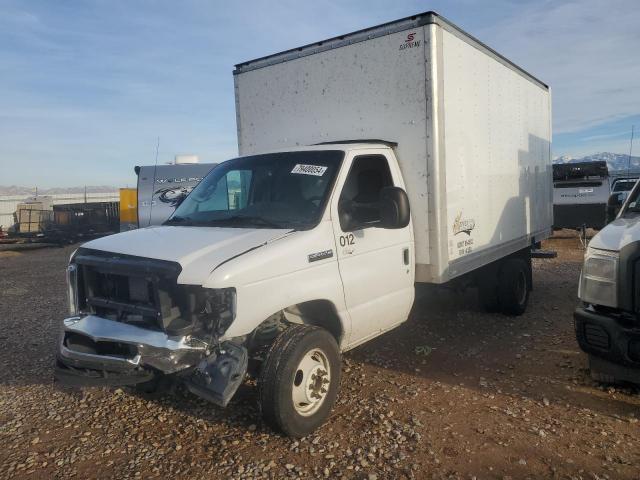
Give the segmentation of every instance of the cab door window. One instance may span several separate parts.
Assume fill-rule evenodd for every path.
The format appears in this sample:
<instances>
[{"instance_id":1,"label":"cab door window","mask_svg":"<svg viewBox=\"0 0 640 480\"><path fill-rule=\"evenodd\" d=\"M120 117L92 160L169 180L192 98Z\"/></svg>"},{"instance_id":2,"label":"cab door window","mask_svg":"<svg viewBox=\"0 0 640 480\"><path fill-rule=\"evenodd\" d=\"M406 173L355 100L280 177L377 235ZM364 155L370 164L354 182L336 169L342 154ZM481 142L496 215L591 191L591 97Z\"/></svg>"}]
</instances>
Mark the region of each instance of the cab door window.
<instances>
[{"instance_id":1,"label":"cab door window","mask_svg":"<svg viewBox=\"0 0 640 480\"><path fill-rule=\"evenodd\" d=\"M374 226L380 222L380 207L379 202L381 190L385 187L393 186L392 178L386 157L382 155L362 155L354 159L349 173L340 196L338 208L341 228L346 231Z\"/></svg>"}]
</instances>

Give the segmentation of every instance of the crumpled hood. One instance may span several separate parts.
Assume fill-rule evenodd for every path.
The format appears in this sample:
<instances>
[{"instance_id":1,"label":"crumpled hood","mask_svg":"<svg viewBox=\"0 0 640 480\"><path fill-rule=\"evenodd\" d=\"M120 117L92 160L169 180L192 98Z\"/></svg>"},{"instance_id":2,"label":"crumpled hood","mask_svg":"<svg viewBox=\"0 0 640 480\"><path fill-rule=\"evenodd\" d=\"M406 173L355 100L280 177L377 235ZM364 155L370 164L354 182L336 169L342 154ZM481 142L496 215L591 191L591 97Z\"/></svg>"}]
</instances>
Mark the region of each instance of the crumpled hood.
<instances>
[{"instance_id":1,"label":"crumpled hood","mask_svg":"<svg viewBox=\"0 0 640 480\"><path fill-rule=\"evenodd\" d=\"M267 243L283 237L290 233L290 229L265 229L165 226L156 226L125 232L97 239L86 243L81 247L116 253L177 262L182 266L182 271L178 279L178 283L200 285L206 281L212 271L223 262Z\"/></svg>"},{"instance_id":2,"label":"crumpled hood","mask_svg":"<svg viewBox=\"0 0 640 480\"><path fill-rule=\"evenodd\" d=\"M589 245L594 248L615 251L619 251L624 247L630 243L640 241L640 217L634 218L620 218L609 224L595 236L592 239Z\"/></svg>"}]
</instances>

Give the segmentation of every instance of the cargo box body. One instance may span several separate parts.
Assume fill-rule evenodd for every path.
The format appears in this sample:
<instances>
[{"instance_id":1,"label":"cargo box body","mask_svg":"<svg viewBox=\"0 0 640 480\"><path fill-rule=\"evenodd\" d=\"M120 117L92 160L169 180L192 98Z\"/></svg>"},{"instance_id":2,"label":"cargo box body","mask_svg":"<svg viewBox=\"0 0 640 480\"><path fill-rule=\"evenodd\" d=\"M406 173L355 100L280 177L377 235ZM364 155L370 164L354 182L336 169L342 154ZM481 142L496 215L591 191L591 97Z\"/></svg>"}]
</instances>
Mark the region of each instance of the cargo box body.
<instances>
[{"instance_id":1,"label":"cargo box body","mask_svg":"<svg viewBox=\"0 0 640 480\"><path fill-rule=\"evenodd\" d=\"M237 65L234 71L239 152L243 155L340 140L381 139L397 143L395 153L406 184L413 218L417 281L443 283L530 245L550 235L552 225L551 108L549 87L436 14L431 12Z\"/></svg>"}]
</instances>

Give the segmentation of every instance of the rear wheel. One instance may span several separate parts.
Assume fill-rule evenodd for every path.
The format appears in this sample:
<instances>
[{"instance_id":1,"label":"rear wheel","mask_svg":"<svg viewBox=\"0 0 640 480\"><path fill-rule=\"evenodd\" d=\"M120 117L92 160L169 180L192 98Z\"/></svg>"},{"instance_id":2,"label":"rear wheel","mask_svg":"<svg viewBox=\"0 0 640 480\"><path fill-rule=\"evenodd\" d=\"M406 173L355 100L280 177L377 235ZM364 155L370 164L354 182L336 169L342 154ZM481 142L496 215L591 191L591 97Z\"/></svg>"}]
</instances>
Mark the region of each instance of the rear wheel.
<instances>
[{"instance_id":1,"label":"rear wheel","mask_svg":"<svg viewBox=\"0 0 640 480\"><path fill-rule=\"evenodd\" d=\"M531 291L529 266L525 260L520 258L511 258L504 261L498 276L498 301L501 312L507 315L517 316L521 315L525 312L528 302L530 290Z\"/></svg>"},{"instance_id":2,"label":"rear wheel","mask_svg":"<svg viewBox=\"0 0 640 480\"><path fill-rule=\"evenodd\" d=\"M496 275L489 274L484 278L478 279L478 294L480 303L485 311L490 313L494 313L499 311L498 287Z\"/></svg>"},{"instance_id":3,"label":"rear wheel","mask_svg":"<svg viewBox=\"0 0 640 480\"><path fill-rule=\"evenodd\" d=\"M324 423L334 405L339 387L341 372L341 364L339 348L333 336L323 328L301 325L293 325L280 334L271 346L261 372L259 384L261 409L265 421L275 428L292 437L306 436Z\"/></svg>"}]
</instances>

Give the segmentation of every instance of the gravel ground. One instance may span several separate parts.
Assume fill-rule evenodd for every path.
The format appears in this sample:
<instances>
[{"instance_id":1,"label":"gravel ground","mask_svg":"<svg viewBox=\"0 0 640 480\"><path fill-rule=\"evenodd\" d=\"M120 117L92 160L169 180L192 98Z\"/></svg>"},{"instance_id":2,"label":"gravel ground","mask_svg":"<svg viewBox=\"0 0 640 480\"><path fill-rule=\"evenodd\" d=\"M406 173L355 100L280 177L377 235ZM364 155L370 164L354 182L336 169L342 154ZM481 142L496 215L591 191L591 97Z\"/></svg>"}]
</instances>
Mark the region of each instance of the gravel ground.
<instances>
[{"instance_id":1,"label":"gravel ground","mask_svg":"<svg viewBox=\"0 0 640 480\"><path fill-rule=\"evenodd\" d=\"M0 409L0 478L365 478L555 478L600 479L637 478L640 461L640 395L632 389L597 385L589 379L584 355L578 349L573 332L572 317L582 253L576 238L549 240L546 246L560 251L558 259L535 261L534 288L527 314L516 319L480 312L473 292L464 293L421 291L409 323L345 355L342 388L332 418L315 434L296 442L273 432L260 421L254 386L245 384L225 411L180 390L157 396L142 396L123 389L63 389L52 383L52 370L58 326L65 313L64 268L72 248L31 251L18 254L0 253Z\"/></svg>"}]
</instances>

